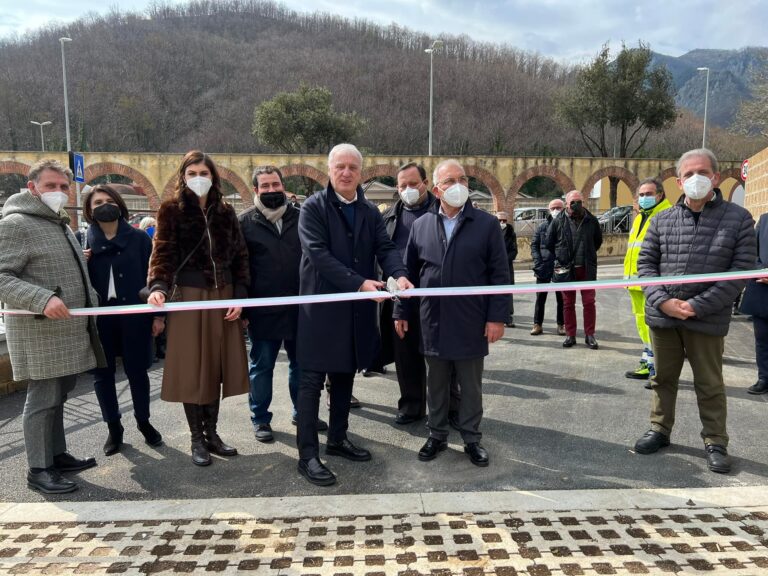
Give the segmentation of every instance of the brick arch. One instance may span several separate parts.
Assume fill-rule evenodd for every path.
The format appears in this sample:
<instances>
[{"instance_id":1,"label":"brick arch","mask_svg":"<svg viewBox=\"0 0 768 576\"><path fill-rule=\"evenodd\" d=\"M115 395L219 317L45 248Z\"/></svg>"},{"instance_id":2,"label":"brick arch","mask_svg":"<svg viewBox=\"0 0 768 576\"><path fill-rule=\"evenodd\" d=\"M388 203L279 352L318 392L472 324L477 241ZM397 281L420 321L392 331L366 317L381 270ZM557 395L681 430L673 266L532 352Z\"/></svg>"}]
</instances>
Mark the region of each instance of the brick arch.
<instances>
[{"instance_id":1,"label":"brick arch","mask_svg":"<svg viewBox=\"0 0 768 576\"><path fill-rule=\"evenodd\" d=\"M150 206L153 210L157 210L160 204L160 200L154 186L143 174L128 166L113 162L94 163L86 167L84 176L86 184L101 176L109 174L117 174L129 178L139 186L148 200Z\"/></svg>"},{"instance_id":2,"label":"brick arch","mask_svg":"<svg viewBox=\"0 0 768 576\"><path fill-rule=\"evenodd\" d=\"M236 190L240 196L245 206L253 206L253 193L252 188L248 186L244 180L235 172L218 164L216 165L220 178L230 183Z\"/></svg>"},{"instance_id":3,"label":"brick arch","mask_svg":"<svg viewBox=\"0 0 768 576\"><path fill-rule=\"evenodd\" d=\"M309 165L303 164L290 164L280 167L280 170L284 178L295 176L310 178L324 187L326 187L329 181L328 175Z\"/></svg>"},{"instance_id":4,"label":"brick arch","mask_svg":"<svg viewBox=\"0 0 768 576\"><path fill-rule=\"evenodd\" d=\"M526 182L535 177L547 177L555 181L565 194L575 188L575 185L569 176L554 166L550 165L539 165L527 169L520 173L512 183L507 193L507 197L509 204L508 211L513 211L516 197L523 186Z\"/></svg>"},{"instance_id":5,"label":"brick arch","mask_svg":"<svg viewBox=\"0 0 768 576\"><path fill-rule=\"evenodd\" d=\"M669 178L677 178L676 168L674 166L666 168L659 173L658 178L663 182Z\"/></svg>"},{"instance_id":6,"label":"brick arch","mask_svg":"<svg viewBox=\"0 0 768 576\"><path fill-rule=\"evenodd\" d=\"M732 198L734 193L739 186L743 186L745 184L739 179L732 185L729 192L725 195L728 201L732 201Z\"/></svg>"},{"instance_id":7,"label":"brick arch","mask_svg":"<svg viewBox=\"0 0 768 576\"><path fill-rule=\"evenodd\" d=\"M362 171L361 178L362 182L367 182L375 178L382 177L389 177L396 178L399 167L391 164L379 164L367 168Z\"/></svg>"},{"instance_id":8,"label":"brick arch","mask_svg":"<svg viewBox=\"0 0 768 576\"><path fill-rule=\"evenodd\" d=\"M11 161L0 161L0 174L18 174L27 177L31 168L31 167L25 164L19 162Z\"/></svg>"},{"instance_id":9,"label":"brick arch","mask_svg":"<svg viewBox=\"0 0 768 576\"><path fill-rule=\"evenodd\" d=\"M625 168L618 166L609 166L600 169L593 173L586 181L581 190L583 195L587 197L596 183L606 177L616 177L623 181L633 193L639 184L639 180L637 176Z\"/></svg>"},{"instance_id":10,"label":"brick arch","mask_svg":"<svg viewBox=\"0 0 768 576\"><path fill-rule=\"evenodd\" d=\"M228 182L232 185L240 196L243 202L247 206L253 206L253 195L252 191L238 174L230 169L217 164L216 167L221 180ZM163 196L163 200L170 198L174 192L177 176L175 173L169 180L164 187Z\"/></svg>"},{"instance_id":11,"label":"brick arch","mask_svg":"<svg viewBox=\"0 0 768 576\"><path fill-rule=\"evenodd\" d=\"M505 200L503 189L495 176L490 172L480 167L469 164L464 164L463 167L467 176L475 178L480 181L491 191L493 200L493 211L500 211L505 210L506 206L506 198Z\"/></svg>"},{"instance_id":12,"label":"brick arch","mask_svg":"<svg viewBox=\"0 0 768 576\"><path fill-rule=\"evenodd\" d=\"M741 171L740 167L738 168L730 168L720 171L720 180L721 184L724 180L730 178L736 179L737 183L742 184L741 175Z\"/></svg>"}]
</instances>

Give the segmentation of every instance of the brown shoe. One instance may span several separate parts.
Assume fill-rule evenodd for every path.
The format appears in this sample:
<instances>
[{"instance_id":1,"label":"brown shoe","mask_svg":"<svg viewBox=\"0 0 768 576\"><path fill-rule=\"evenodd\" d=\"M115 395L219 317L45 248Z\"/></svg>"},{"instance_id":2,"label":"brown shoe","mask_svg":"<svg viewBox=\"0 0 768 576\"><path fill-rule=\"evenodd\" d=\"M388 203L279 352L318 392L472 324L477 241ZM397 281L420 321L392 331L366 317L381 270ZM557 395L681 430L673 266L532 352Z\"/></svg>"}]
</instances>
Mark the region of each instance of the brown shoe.
<instances>
[{"instance_id":1,"label":"brown shoe","mask_svg":"<svg viewBox=\"0 0 768 576\"><path fill-rule=\"evenodd\" d=\"M542 326L539 324L534 324L532 329L529 334L534 336L539 335L543 333Z\"/></svg>"},{"instance_id":2,"label":"brown shoe","mask_svg":"<svg viewBox=\"0 0 768 576\"><path fill-rule=\"evenodd\" d=\"M557 328L557 334L562 336L566 335L566 331L565 330L564 325L558 325Z\"/></svg>"}]
</instances>

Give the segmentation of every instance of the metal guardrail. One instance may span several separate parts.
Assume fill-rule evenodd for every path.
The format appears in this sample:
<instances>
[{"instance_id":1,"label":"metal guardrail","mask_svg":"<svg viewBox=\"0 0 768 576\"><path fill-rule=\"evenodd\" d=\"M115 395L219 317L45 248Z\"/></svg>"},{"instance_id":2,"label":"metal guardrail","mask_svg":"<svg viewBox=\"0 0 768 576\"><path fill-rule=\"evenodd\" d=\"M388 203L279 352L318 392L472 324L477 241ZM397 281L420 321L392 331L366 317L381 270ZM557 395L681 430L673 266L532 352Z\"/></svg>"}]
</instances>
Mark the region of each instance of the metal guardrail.
<instances>
[{"instance_id":1,"label":"metal guardrail","mask_svg":"<svg viewBox=\"0 0 768 576\"><path fill-rule=\"evenodd\" d=\"M628 213L620 218L611 217L601 222L601 228L604 232L621 233L625 233L629 231L631 227L631 220L632 214Z\"/></svg>"}]
</instances>

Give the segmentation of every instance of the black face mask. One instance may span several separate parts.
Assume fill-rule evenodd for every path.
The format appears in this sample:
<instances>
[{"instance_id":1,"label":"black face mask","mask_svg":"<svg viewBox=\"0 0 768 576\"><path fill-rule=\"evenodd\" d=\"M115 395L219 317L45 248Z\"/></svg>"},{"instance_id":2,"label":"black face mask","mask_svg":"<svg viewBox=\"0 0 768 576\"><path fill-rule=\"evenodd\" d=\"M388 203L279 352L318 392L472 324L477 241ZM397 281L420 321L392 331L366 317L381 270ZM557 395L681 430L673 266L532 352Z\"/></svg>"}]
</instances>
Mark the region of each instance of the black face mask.
<instances>
[{"instance_id":1,"label":"black face mask","mask_svg":"<svg viewBox=\"0 0 768 576\"><path fill-rule=\"evenodd\" d=\"M96 207L92 211L93 219L99 222L113 222L119 219L121 215L121 210L117 205L106 203L108 204L102 204Z\"/></svg>"},{"instance_id":2,"label":"black face mask","mask_svg":"<svg viewBox=\"0 0 768 576\"><path fill-rule=\"evenodd\" d=\"M583 206L582 201L574 201L570 203L570 208L573 215L581 215L583 212Z\"/></svg>"},{"instance_id":3,"label":"black face mask","mask_svg":"<svg viewBox=\"0 0 768 576\"><path fill-rule=\"evenodd\" d=\"M266 208L271 209L275 209L279 208L285 204L286 200L286 196L284 192L265 192L258 195L261 202Z\"/></svg>"}]
</instances>

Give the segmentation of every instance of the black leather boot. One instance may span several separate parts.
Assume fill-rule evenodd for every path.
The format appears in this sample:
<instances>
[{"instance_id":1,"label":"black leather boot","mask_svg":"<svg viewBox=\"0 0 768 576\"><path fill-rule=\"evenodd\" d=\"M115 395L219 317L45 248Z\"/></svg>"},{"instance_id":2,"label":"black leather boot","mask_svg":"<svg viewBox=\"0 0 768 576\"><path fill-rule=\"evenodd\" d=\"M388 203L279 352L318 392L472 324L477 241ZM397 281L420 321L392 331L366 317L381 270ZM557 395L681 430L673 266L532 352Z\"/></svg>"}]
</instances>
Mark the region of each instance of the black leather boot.
<instances>
[{"instance_id":1,"label":"black leather boot","mask_svg":"<svg viewBox=\"0 0 768 576\"><path fill-rule=\"evenodd\" d=\"M195 404L184 403L184 408L191 435L191 448L192 460L195 465L202 466L206 466L211 464L211 459L210 454L205 445L203 433L203 406Z\"/></svg>"},{"instance_id":2,"label":"black leather boot","mask_svg":"<svg viewBox=\"0 0 768 576\"><path fill-rule=\"evenodd\" d=\"M238 454L237 449L224 443L217 433L217 426L219 411L220 401L216 400L215 402L201 407L205 412L204 422L205 442L207 449L211 452L220 456L234 456Z\"/></svg>"},{"instance_id":3,"label":"black leather boot","mask_svg":"<svg viewBox=\"0 0 768 576\"><path fill-rule=\"evenodd\" d=\"M148 420L137 420L137 427L144 437L146 442L149 446L156 447L160 446L163 443L161 434L154 428Z\"/></svg>"},{"instance_id":4,"label":"black leather boot","mask_svg":"<svg viewBox=\"0 0 768 576\"><path fill-rule=\"evenodd\" d=\"M110 456L120 451L120 448L123 442L123 435L124 429L119 419L111 422L107 422L109 433L103 448L105 455Z\"/></svg>"}]
</instances>

